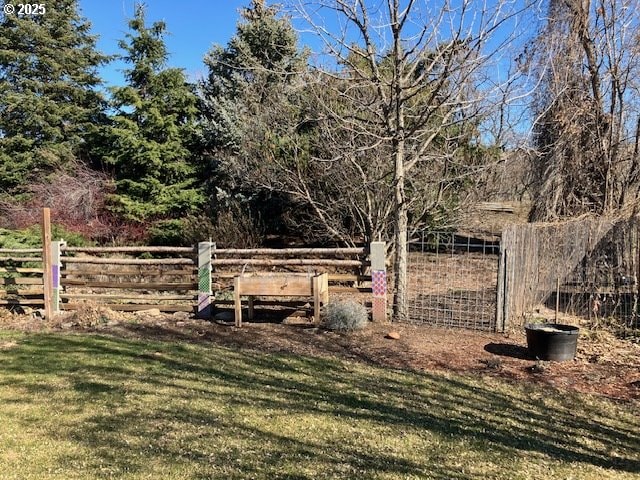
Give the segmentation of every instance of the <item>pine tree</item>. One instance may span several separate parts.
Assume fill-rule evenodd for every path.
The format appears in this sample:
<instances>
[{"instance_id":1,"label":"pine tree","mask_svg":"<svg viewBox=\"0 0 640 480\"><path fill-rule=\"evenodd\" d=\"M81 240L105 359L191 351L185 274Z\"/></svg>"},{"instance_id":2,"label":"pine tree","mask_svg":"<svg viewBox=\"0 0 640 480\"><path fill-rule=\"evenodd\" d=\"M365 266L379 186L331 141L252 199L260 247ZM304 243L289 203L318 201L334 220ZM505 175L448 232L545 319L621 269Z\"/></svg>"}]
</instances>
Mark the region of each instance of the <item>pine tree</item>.
<instances>
[{"instance_id":1,"label":"pine tree","mask_svg":"<svg viewBox=\"0 0 640 480\"><path fill-rule=\"evenodd\" d=\"M90 34L90 23L79 15L77 0L60 0L43 14L30 16L6 15L0 19L0 190L12 190L46 174L56 168L63 167L74 158L85 158L90 146L89 140L103 119L104 100L97 89L101 82L96 69L107 61L106 57L96 50L96 38Z\"/></svg>"},{"instance_id":2,"label":"pine tree","mask_svg":"<svg viewBox=\"0 0 640 480\"><path fill-rule=\"evenodd\" d=\"M255 117L265 105L286 101L283 96L288 85L298 78L306 63L306 53L299 52L297 46L297 36L288 18L280 17L278 7L264 5L264 0L253 0L250 6L241 12L242 20L238 23L236 33L225 48L216 44L204 59L209 71L207 79L202 84L202 108L210 146L215 150L237 150L245 134L242 126L247 124L248 117Z\"/></svg>"},{"instance_id":3,"label":"pine tree","mask_svg":"<svg viewBox=\"0 0 640 480\"><path fill-rule=\"evenodd\" d=\"M264 0L253 0L248 8L242 10L235 34L225 46L215 45L203 60L208 68L208 75L200 85L200 106L204 143L203 148L211 164L208 177L209 191L218 214L228 209L236 219L239 212L248 212L246 220L251 223L261 218L269 231L281 231L284 212L293 208L286 194L261 186L254 179L276 149L286 157L297 136L295 131L301 117L301 102L299 96L303 93L304 83L302 79L307 66L307 52L298 50L296 33L290 21L277 6L266 6Z\"/></svg>"},{"instance_id":4,"label":"pine tree","mask_svg":"<svg viewBox=\"0 0 640 480\"><path fill-rule=\"evenodd\" d=\"M113 197L112 209L127 219L139 222L177 217L194 211L203 202L204 197L196 185L196 172L190 148L196 135L197 102L192 86L188 84L182 69L165 67L168 55L164 41L166 26L164 22L155 22L149 28L145 24L145 15L143 6L137 6L134 18L129 23L130 32L120 44L125 53L122 57L131 67L125 71L127 86L112 88L113 106L118 112L112 118L112 125L108 133L106 145L109 149L103 161L113 169L116 180L116 193Z\"/></svg>"}]
</instances>

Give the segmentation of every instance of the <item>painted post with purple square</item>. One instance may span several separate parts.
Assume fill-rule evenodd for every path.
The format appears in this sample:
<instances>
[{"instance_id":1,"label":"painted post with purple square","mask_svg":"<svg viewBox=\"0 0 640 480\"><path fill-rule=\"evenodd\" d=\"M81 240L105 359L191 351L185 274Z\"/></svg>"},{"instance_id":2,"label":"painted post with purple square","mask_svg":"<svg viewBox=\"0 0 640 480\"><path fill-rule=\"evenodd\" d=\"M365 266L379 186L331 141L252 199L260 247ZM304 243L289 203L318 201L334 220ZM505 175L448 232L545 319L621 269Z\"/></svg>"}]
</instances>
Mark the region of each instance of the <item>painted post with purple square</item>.
<instances>
[{"instance_id":1,"label":"painted post with purple square","mask_svg":"<svg viewBox=\"0 0 640 480\"><path fill-rule=\"evenodd\" d=\"M61 276L61 251L67 243L63 240L51 242L52 260L51 268L52 288L52 310L53 314L60 312Z\"/></svg>"},{"instance_id":2,"label":"painted post with purple square","mask_svg":"<svg viewBox=\"0 0 640 480\"><path fill-rule=\"evenodd\" d=\"M372 318L373 322L387 322L387 285L386 262L386 242L372 242L370 245L370 251L373 299L372 304Z\"/></svg>"},{"instance_id":3,"label":"painted post with purple square","mask_svg":"<svg viewBox=\"0 0 640 480\"><path fill-rule=\"evenodd\" d=\"M211 298L212 292L211 280L212 264L212 245L214 249L216 245L209 242L200 242L198 245L198 299L197 314L198 318L206 319L211 318L212 312Z\"/></svg>"}]
</instances>

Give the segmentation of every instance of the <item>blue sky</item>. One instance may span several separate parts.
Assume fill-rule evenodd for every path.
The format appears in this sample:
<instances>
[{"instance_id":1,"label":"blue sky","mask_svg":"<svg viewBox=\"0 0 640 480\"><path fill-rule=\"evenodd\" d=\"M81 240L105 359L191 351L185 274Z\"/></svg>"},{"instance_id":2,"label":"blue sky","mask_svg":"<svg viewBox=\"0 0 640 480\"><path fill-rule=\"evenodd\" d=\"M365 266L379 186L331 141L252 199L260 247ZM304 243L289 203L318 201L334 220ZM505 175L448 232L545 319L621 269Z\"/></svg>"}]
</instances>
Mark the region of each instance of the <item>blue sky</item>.
<instances>
[{"instance_id":1,"label":"blue sky","mask_svg":"<svg viewBox=\"0 0 640 480\"><path fill-rule=\"evenodd\" d=\"M202 60L207 51L216 43L225 45L235 32L236 24L239 18L238 9L249 4L251 0L146 0L148 23L158 20L165 20L170 34L165 38L170 55L169 66L183 68L191 80L195 80L204 74L205 70ZM127 22L133 15L135 0L80 0L81 14L91 22L93 33L98 35L98 49L107 54L120 53L117 43L127 31ZM120 62L114 62L102 70L102 76L108 86L119 85L124 82L121 71L125 66Z\"/></svg>"}]
</instances>

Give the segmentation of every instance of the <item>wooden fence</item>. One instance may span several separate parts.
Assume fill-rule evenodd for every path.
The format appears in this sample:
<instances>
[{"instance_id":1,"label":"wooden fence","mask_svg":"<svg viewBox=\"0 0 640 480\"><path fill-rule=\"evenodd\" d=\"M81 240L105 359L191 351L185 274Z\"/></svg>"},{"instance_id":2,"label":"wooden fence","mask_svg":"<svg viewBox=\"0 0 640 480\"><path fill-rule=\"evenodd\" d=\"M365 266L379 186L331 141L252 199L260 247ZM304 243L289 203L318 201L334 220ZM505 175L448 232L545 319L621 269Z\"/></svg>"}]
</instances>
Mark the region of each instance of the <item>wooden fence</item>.
<instances>
[{"instance_id":1,"label":"wooden fence","mask_svg":"<svg viewBox=\"0 0 640 480\"><path fill-rule=\"evenodd\" d=\"M60 241L51 243L51 267L43 268L43 249L15 250L0 250L0 305L17 307L46 305L45 271L49 274L52 287L50 302L53 312L80 308L88 302L115 310L130 311L157 309L166 312L197 312L200 316L209 317L214 309L233 305L233 297L230 292L235 275L251 272L261 275L279 272L328 273L330 294L363 294L371 297L371 265L368 248L338 248L218 249L212 242L203 242L193 247L70 247ZM288 305L287 301L271 300L256 300L256 305ZM384 251L384 243L375 247L376 252ZM387 308L379 308L385 315Z\"/></svg>"},{"instance_id":2,"label":"wooden fence","mask_svg":"<svg viewBox=\"0 0 640 480\"><path fill-rule=\"evenodd\" d=\"M585 217L565 222L515 225L506 228L502 237L502 302L500 306L505 323L516 327L542 311L555 310L556 317L563 313L584 317L606 317L626 320L630 324L638 324L638 300L640 296L640 222L635 218L602 218Z\"/></svg>"},{"instance_id":3,"label":"wooden fence","mask_svg":"<svg viewBox=\"0 0 640 480\"><path fill-rule=\"evenodd\" d=\"M218 306L233 305L233 298L230 294L233 278L241 273L251 273L264 274L280 272L293 272L315 274L328 273L330 294L371 294L371 264L368 258L368 250L364 248L296 248L271 249L267 248L249 249L217 249L214 244L200 244L200 264L201 274L198 278L207 280L207 271L211 272L212 287L219 293L214 297L208 297L207 284L201 286L201 295L199 303L199 311L206 312L208 298ZM285 302L278 300L258 300L254 303L259 306L282 305L292 305L299 302ZM210 261L210 268L206 263Z\"/></svg>"},{"instance_id":4,"label":"wooden fence","mask_svg":"<svg viewBox=\"0 0 640 480\"><path fill-rule=\"evenodd\" d=\"M70 310L79 308L88 301L114 310L129 311L146 310L156 308L166 312L193 311L197 293L195 248L189 247L67 247L63 245L53 246L54 258L57 247L61 253L59 266L60 276L59 285L60 289L59 300L54 296L54 310ZM54 291L57 282L54 278Z\"/></svg>"},{"instance_id":5,"label":"wooden fence","mask_svg":"<svg viewBox=\"0 0 640 480\"><path fill-rule=\"evenodd\" d=\"M25 307L42 308L44 304L44 290L42 248L29 248L27 249L0 249L0 306L11 309Z\"/></svg>"}]
</instances>

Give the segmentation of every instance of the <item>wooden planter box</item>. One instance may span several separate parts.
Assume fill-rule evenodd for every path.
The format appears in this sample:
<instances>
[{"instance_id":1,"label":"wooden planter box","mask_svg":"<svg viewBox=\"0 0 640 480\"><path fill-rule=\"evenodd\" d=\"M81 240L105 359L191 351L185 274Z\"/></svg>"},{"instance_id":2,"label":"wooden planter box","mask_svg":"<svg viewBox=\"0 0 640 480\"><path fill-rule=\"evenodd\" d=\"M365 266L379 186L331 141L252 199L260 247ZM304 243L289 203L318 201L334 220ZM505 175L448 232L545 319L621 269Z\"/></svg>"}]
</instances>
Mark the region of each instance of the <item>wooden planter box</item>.
<instances>
[{"instance_id":1,"label":"wooden planter box","mask_svg":"<svg viewBox=\"0 0 640 480\"><path fill-rule=\"evenodd\" d=\"M248 316L251 320L254 314L253 303L253 297L258 296L295 297L312 297L314 306L314 323L320 323L320 308L322 304L328 303L328 275L325 273L317 275L285 273L281 274L272 274L265 276L236 276L234 280L235 326L242 327L242 313L241 296L248 296Z\"/></svg>"}]
</instances>

